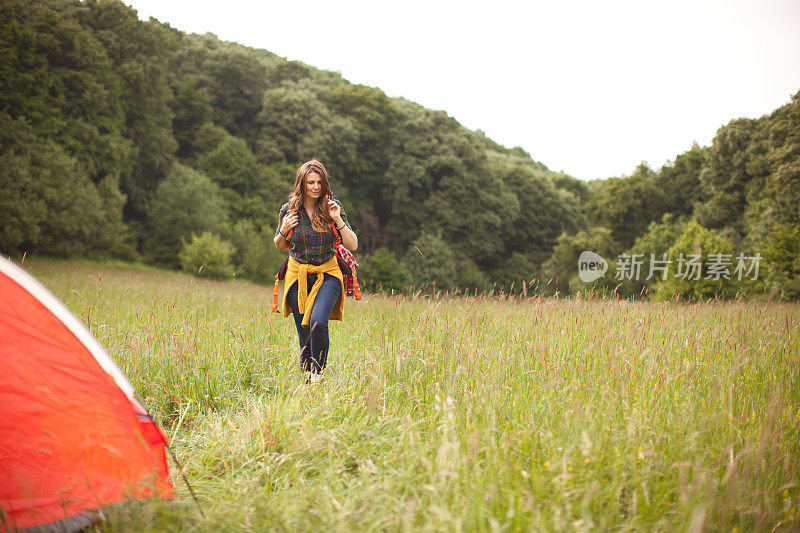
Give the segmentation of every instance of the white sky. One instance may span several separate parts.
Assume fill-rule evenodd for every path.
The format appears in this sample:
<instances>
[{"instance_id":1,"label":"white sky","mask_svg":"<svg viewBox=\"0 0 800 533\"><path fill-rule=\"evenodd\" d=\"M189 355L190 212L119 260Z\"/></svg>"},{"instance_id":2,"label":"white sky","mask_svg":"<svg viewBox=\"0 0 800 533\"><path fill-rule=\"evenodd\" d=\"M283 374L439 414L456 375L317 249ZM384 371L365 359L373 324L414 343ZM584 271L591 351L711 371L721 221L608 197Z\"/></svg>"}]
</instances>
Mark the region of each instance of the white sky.
<instances>
[{"instance_id":1,"label":"white sky","mask_svg":"<svg viewBox=\"0 0 800 533\"><path fill-rule=\"evenodd\" d=\"M616 0L439 2L435 0L396 2L363 1L147 0L125 0L145 20L152 16L184 32L214 33L222 39L261 49L326 70L339 71L349 82L378 87L391 96L401 96L433 109L443 109L469 129L480 129L497 142L510 147L519 145L552 170L562 170L583 180L630 174L641 160L656 168L690 148L693 141L708 146L718 128L734 118L761 116L788 102L800 88L800 0L720 0L620 1Z\"/></svg>"}]
</instances>

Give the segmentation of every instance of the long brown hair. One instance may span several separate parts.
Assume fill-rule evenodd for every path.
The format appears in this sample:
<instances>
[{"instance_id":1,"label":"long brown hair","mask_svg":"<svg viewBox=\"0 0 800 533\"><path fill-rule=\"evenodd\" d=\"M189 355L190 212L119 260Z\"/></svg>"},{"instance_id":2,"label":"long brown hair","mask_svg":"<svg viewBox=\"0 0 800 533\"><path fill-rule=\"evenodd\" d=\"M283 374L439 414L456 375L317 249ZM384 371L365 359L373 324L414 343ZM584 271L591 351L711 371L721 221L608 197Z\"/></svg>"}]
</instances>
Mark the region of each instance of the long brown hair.
<instances>
[{"instance_id":1,"label":"long brown hair","mask_svg":"<svg viewBox=\"0 0 800 533\"><path fill-rule=\"evenodd\" d=\"M328 200L333 197L329 182L329 176L323 164L315 158L306 162L299 167L296 172L294 186L292 191L289 196L289 209L298 213L300 209L304 209L304 202L306 189L305 185L307 176L312 173L317 173L321 178L322 191L320 196L315 203L310 218L313 229L318 232L323 232L331 224L332 220L328 213L327 204Z\"/></svg>"}]
</instances>

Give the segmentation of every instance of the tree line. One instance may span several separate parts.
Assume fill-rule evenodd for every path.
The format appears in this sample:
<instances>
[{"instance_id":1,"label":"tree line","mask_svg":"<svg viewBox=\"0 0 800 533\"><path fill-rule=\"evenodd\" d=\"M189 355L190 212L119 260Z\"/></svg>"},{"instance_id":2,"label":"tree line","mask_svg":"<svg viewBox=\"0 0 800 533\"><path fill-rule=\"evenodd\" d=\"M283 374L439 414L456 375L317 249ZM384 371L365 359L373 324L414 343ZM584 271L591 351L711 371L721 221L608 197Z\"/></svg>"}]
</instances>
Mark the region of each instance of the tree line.
<instances>
[{"instance_id":1,"label":"tree line","mask_svg":"<svg viewBox=\"0 0 800 533\"><path fill-rule=\"evenodd\" d=\"M207 35L186 34L156 20L139 21L135 11L118 0L5 0L0 8L0 248L6 254L32 253L53 256L106 256L137 260L222 278L234 276L269 282L283 257L272 245L279 207L286 200L296 166L313 156L323 160L360 240L361 279L368 287L394 289L424 284L443 289L574 293L589 288L628 295L679 294L688 298L769 290L796 297L799 291L798 176L800 172L800 103L797 97L768 117L736 120L720 129L711 147L695 146L658 171L642 165L630 176L586 183L550 170L519 147L507 149L477 131L469 131L444 112L430 110L404 99L387 97L380 89L349 83L339 75ZM696 250L698 245L765 256L762 279L754 282L713 281L699 291L665 282L605 279L586 285L576 277L579 250L590 249L614 261L622 253Z\"/></svg>"},{"instance_id":2,"label":"tree line","mask_svg":"<svg viewBox=\"0 0 800 533\"><path fill-rule=\"evenodd\" d=\"M649 295L659 299L678 297L692 299L758 294L789 299L800 298L800 95L798 91L787 104L758 119L742 118L733 120L719 128L710 146L702 147L695 145L659 169L653 170L643 163L629 176L587 183L583 208L589 225L575 234L561 234L547 267L561 275L561 290L572 293L587 286L578 279L576 257L580 250L589 249L611 259L612 264L620 258L628 262L636 254L643 260L642 270L648 271L651 259L666 257L672 262L664 273L650 279L606 278L596 284L593 289L614 290L625 296ZM678 276L679 262L693 255L702 257L700 280ZM730 262L725 269L727 276L717 276L707 270L715 263L711 259ZM741 256L749 270L754 262L759 270L743 276L735 271Z\"/></svg>"}]
</instances>

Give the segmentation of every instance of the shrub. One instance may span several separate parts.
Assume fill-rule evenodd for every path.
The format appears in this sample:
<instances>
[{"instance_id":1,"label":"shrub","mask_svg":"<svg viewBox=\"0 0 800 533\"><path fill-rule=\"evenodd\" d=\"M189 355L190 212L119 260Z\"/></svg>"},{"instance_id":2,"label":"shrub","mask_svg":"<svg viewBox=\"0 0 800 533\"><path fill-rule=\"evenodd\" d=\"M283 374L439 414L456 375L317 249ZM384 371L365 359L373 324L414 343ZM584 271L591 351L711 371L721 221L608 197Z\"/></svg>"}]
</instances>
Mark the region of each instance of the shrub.
<instances>
[{"instance_id":1,"label":"shrub","mask_svg":"<svg viewBox=\"0 0 800 533\"><path fill-rule=\"evenodd\" d=\"M237 277L241 276L253 281L264 283L271 283L277 271L285 257L287 253L278 251L273 242L269 227L266 232L259 232L251 220L245 219L236 223L230 231L229 237L235 249L233 257Z\"/></svg>"},{"instance_id":2,"label":"shrub","mask_svg":"<svg viewBox=\"0 0 800 533\"><path fill-rule=\"evenodd\" d=\"M435 235L428 233L413 243L406 252L401 265L406 270L408 278L413 286L426 286L446 290L452 289L455 285L457 280L457 273L456 269L457 261L456 256L440 234Z\"/></svg>"},{"instance_id":3,"label":"shrub","mask_svg":"<svg viewBox=\"0 0 800 533\"><path fill-rule=\"evenodd\" d=\"M377 249L370 257L361 264L357 273L359 278L359 282L365 286L374 289L381 287L387 290L399 290L405 285L405 276L403 271L398 262L394 253L387 249L382 247Z\"/></svg>"},{"instance_id":4,"label":"shrub","mask_svg":"<svg viewBox=\"0 0 800 533\"><path fill-rule=\"evenodd\" d=\"M184 271L203 277L215 279L228 279L234 276L233 266L231 260L233 253L233 245L210 232L205 232L199 236L193 234L190 242L185 243L179 255L180 262Z\"/></svg>"},{"instance_id":5,"label":"shrub","mask_svg":"<svg viewBox=\"0 0 800 533\"><path fill-rule=\"evenodd\" d=\"M642 262L638 279L623 279L617 292L623 296L639 296L654 291L659 281L664 281L663 271L657 270L666 253L669 259L669 251L683 232L686 226L685 222L676 219L673 214L669 213L663 216L660 222L654 221L649 224L647 232L637 237L633 247L626 253L631 256L639 256ZM651 258L656 260L650 280Z\"/></svg>"},{"instance_id":6,"label":"shrub","mask_svg":"<svg viewBox=\"0 0 800 533\"><path fill-rule=\"evenodd\" d=\"M686 228L670 249L671 262L668 268L667 280L657 284L656 300L665 300L674 297L691 300L720 297L732 297L741 286L741 282L737 282L734 272L735 265L734 243L711 230L692 221ZM710 257L715 254L724 254L734 263L730 265L728 273L729 279L722 277L718 279L710 278L709 265ZM699 279L689 276L685 278L679 274L680 258L689 259L693 254L700 257ZM684 273L688 269L684 266Z\"/></svg>"},{"instance_id":7,"label":"shrub","mask_svg":"<svg viewBox=\"0 0 800 533\"><path fill-rule=\"evenodd\" d=\"M615 265L614 259L620 246L613 238L610 229L603 227L594 227L587 231L580 231L573 235L562 233L558 238L551 257L542 265L541 280L543 284L542 289L547 292L556 292L564 294L576 293L578 291L610 292L619 284L614 278ZM588 250L597 253L608 261L609 268L605 276L589 284L581 282L578 271L578 261L581 253Z\"/></svg>"}]
</instances>

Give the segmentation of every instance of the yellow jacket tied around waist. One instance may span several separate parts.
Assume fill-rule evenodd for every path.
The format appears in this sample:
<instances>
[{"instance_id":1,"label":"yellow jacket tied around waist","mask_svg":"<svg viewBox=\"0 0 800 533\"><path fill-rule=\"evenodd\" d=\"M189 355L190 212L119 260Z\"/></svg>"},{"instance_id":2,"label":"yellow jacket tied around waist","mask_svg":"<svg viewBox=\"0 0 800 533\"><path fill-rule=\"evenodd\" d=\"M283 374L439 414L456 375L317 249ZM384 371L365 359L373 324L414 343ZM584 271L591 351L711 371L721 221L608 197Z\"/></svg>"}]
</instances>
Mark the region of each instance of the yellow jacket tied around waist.
<instances>
[{"instance_id":1,"label":"yellow jacket tied around waist","mask_svg":"<svg viewBox=\"0 0 800 533\"><path fill-rule=\"evenodd\" d=\"M339 298L331 313L330 320L343 320L344 296L343 276L335 256L321 265L316 265L301 263L290 257L288 263L286 272L282 308L283 317L287 317L292 313L287 297L288 291L294 283L298 283L298 309L303 315L302 326L309 326L311 313L315 299L322 285L325 274L329 274L337 278L342 286ZM307 288L307 278L308 274L318 274L310 292Z\"/></svg>"}]
</instances>

